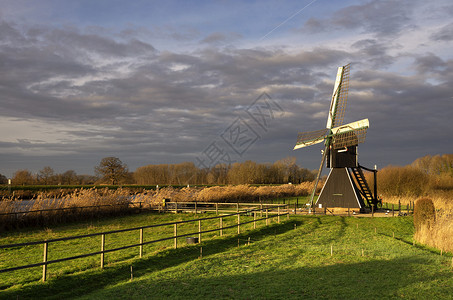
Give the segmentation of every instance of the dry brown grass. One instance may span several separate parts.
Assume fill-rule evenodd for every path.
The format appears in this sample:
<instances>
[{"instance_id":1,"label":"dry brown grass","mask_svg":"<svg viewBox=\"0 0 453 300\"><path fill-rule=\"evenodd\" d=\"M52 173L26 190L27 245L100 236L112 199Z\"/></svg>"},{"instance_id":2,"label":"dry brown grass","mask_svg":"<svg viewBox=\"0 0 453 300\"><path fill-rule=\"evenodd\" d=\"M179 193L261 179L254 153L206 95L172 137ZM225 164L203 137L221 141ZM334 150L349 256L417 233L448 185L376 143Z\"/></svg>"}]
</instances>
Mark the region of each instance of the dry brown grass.
<instances>
[{"instance_id":1,"label":"dry brown grass","mask_svg":"<svg viewBox=\"0 0 453 300\"><path fill-rule=\"evenodd\" d=\"M122 189L112 190L106 189L91 189L84 189L76 190L69 194L53 194L39 193L33 200L28 208L20 211L30 211L29 213L4 215L0 215L0 230L11 227L20 226L29 226L44 225L52 223L57 223L97 216L109 214L116 214L125 212L129 206L130 200L130 191ZM7 213L17 212L16 208L20 200L14 199L0 201L0 213L4 214Z\"/></svg>"},{"instance_id":2,"label":"dry brown grass","mask_svg":"<svg viewBox=\"0 0 453 300\"><path fill-rule=\"evenodd\" d=\"M426 225L422 225L420 229L415 233L414 238L420 243L428 245L444 251L453 252L453 209L440 209L436 211L436 222L430 228Z\"/></svg>"},{"instance_id":3,"label":"dry brown grass","mask_svg":"<svg viewBox=\"0 0 453 300\"><path fill-rule=\"evenodd\" d=\"M224 186L218 186L202 189L204 190L199 191L196 197L197 201L206 202L252 202L272 198L289 197L304 196L308 195L314 183L309 183L295 184L288 184L276 186L254 186L246 185Z\"/></svg>"},{"instance_id":4,"label":"dry brown grass","mask_svg":"<svg viewBox=\"0 0 453 300\"><path fill-rule=\"evenodd\" d=\"M94 217L104 214L118 214L128 210L130 202L141 203L142 208L161 206L163 198L176 202L250 202L274 198L304 196L310 194L314 182L305 182L300 184L289 184L274 186L262 186L240 185L218 186L204 188L188 187L178 189L170 187L161 188L155 191L145 191L133 193L128 189L120 189L112 190L107 188L101 189L77 189L70 193L39 193L33 200L33 205L27 210L40 212L21 215L0 216L0 221L3 226L0 230L9 226L13 226L19 223L24 226L35 225L43 225L51 223L82 219L88 217ZM8 213L13 212L17 198L0 200L0 213ZM318 192L322 186L322 183L318 183Z\"/></svg>"}]
</instances>

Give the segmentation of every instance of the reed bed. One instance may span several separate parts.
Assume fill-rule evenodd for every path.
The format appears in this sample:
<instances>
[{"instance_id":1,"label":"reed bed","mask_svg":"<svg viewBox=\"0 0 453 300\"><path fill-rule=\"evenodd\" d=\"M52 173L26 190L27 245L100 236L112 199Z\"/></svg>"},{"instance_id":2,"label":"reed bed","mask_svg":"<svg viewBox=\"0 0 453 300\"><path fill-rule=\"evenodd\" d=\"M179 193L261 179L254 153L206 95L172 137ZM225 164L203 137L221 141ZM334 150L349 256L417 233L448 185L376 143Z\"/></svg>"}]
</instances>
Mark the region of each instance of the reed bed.
<instances>
[{"instance_id":1,"label":"reed bed","mask_svg":"<svg viewBox=\"0 0 453 300\"><path fill-rule=\"evenodd\" d=\"M435 209L435 222L430 226L426 225L422 225L419 230L416 231L413 238L418 242L438 249L444 252L453 252L453 196L451 191L438 191L427 197L433 201ZM415 201L414 197L398 197L394 196L392 197L385 197L384 202L396 204L400 201L403 206Z\"/></svg>"},{"instance_id":2,"label":"reed bed","mask_svg":"<svg viewBox=\"0 0 453 300\"><path fill-rule=\"evenodd\" d=\"M30 226L46 226L52 224L98 217L105 215L115 215L129 212L132 207L144 209L157 208L162 204L164 198L176 202L255 202L272 198L305 196L309 194L313 186L312 182L305 182L300 184L288 184L276 186L263 186L241 185L218 186L205 188L195 187L176 188L170 187L161 188L156 190L144 190L139 192L126 188L110 189L106 188L102 189L77 189L71 192L63 191L59 194L54 192L50 193L40 193L30 201L22 202L17 198L4 198L0 203L0 231L5 229ZM318 186L318 190L322 187L321 182Z\"/></svg>"}]
</instances>

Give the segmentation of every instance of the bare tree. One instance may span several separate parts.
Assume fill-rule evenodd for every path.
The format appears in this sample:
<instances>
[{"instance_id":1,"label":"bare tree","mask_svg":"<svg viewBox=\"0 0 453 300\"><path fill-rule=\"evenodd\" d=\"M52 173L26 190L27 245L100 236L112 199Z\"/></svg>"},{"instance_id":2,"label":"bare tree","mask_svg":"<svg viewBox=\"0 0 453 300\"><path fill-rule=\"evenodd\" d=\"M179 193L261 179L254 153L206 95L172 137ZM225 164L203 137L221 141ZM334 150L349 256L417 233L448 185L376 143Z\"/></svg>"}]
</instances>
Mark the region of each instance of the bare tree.
<instances>
[{"instance_id":1,"label":"bare tree","mask_svg":"<svg viewBox=\"0 0 453 300\"><path fill-rule=\"evenodd\" d=\"M34 184L35 180L35 179L31 172L27 170L20 170L16 172L13 177L12 182L15 185L29 185Z\"/></svg>"},{"instance_id":2,"label":"bare tree","mask_svg":"<svg viewBox=\"0 0 453 300\"><path fill-rule=\"evenodd\" d=\"M54 183L55 175L54 170L49 166L47 166L38 172L38 174L37 179L40 184L49 185L47 184L52 184Z\"/></svg>"},{"instance_id":3,"label":"bare tree","mask_svg":"<svg viewBox=\"0 0 453 300\"><path fill-rule=\"evenodd\" d=\"M121 159L114 157L107 157L102 159L100 163L95 169L96 174L101 176L111 184L114 185L118 183L127 178L128 174L128 169L127 165L122 163Z\"/></svg>"}]
</instances>

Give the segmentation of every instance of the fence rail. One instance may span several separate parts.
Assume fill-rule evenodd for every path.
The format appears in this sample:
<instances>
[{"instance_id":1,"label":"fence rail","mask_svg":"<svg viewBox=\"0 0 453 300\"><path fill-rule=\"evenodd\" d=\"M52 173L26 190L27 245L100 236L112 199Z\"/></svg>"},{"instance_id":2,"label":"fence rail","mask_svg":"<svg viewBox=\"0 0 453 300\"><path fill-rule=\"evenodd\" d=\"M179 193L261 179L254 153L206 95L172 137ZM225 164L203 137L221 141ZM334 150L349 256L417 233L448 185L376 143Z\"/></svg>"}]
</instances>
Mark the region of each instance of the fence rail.
<instances>
[{"instance_id":1,"label":"fence rail","mask_svg":"<svg viewBox=\"0 0 453 300\"><path fill-rule=\"evenodd\" d=\"M257 221L265 220L267 225L270 218L277 218L277 223L280 223L280 217L286 215L289 219L289 214L287 205L280 205L264 204L259 207L251 207L249 203L243 203L239 204L233 203L237 210L236 212L208 217L182 221L171 222L117 230L74 236L51 239L39 241L2 245L0 245L0 250L4 249L15 250L28 246L43 244L43 260L42 262L0 269L0 273L16 271L18 270L42 266L42 281L45 281L47 277L47 266L51 264L93 256L100 255L100 268L104 268L104 262L105 254L130 248L140 247L139 257L143 257L143 246L149 244L170 240L174 240L174 248L178 248L177 239L179 238L197 235L201 243L202 234L219 231L221 237L225 229L237 227L237 234L240 234L241 226L252 223L255 230ZM100 237L100 251L93 252L57 259L49 260L49 245L56 242L89 238L92 237ZM123 246L110 249L105 249L105 239L107 235L134 231L139 231L139 242ZM174 225L173 234L148 241L144 241L144 229L153 228ZM178 225L198 222L198 230L190 233L178 234ZM202 221L213 220L218 218L220 222L218 227L202 229ZM225 218L237 216L237 223L232 225L224 226L223 221ZM249 215L253 214L253 220L241 222L241 215ZM239 211L239 205L250 207L244 211ZM219 203L216 206L217 215L220 211L224 213L227 211L218 209ZM177 203L175 206L175 212L178 212ZM171 210L168 206L164 209ZM257 219L257 213L261 214ZM168 203L170 207L173 203ZM208 203L211 205L216 203ZM191 203L186 204L191 205Z\"/></svg>"}]
</instances>

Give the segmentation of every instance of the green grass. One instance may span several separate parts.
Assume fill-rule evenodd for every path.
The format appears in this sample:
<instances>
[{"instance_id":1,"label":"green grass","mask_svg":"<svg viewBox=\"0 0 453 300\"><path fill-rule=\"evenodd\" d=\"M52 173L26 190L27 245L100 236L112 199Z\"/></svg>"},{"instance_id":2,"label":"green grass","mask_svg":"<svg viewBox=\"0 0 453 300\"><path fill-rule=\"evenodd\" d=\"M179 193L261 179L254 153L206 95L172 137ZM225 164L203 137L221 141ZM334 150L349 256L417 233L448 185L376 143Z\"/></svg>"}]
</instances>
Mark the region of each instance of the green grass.
<instances>
[{"instance_id":1,"label":"green grass","mask_svg":"<svg viewBox=\"0 0 453 300\"><path fill-rule=\"evenodd\" d=\"M76 298L87 299L165 299L252 299L343 299L347 298L360 299L395 298L422 299L451 299L453 294L453 275L451 267L451 257L441 256L434 250L412 244L413 226L411 217L387 218L364 218L325 216L292 216L289 221L265 227L261 224L255 231L250 226L248 231L239 236L239 244L233 228L225 237L206 240L200 245L187 246L176 249L171 248L172 241L152 249L147 249L142 259L137 258L137 249L121 258L126 261L115 260L111 255L109 263L103 271L99 269L95 260L91 268L85 267L65 273L56 270L56 265L49 265L50 279L44 283L28 280L16 275L16 282L0 289L0 298L11 299L43 298L56 299ZM30 232L25 231L2 238L0 242L16 240L39 239L49 234L68 235L83 231L140 226L147 222L161 222L182 218L193 218L193 215L138 215L103 221L93 224L68 225L50 230ZM131 265L133 269L134 278L131 282ZM34 271L40 277L40 267ZM252 243L246 246L249 237Z\"/></svg>"}]
</instances>

